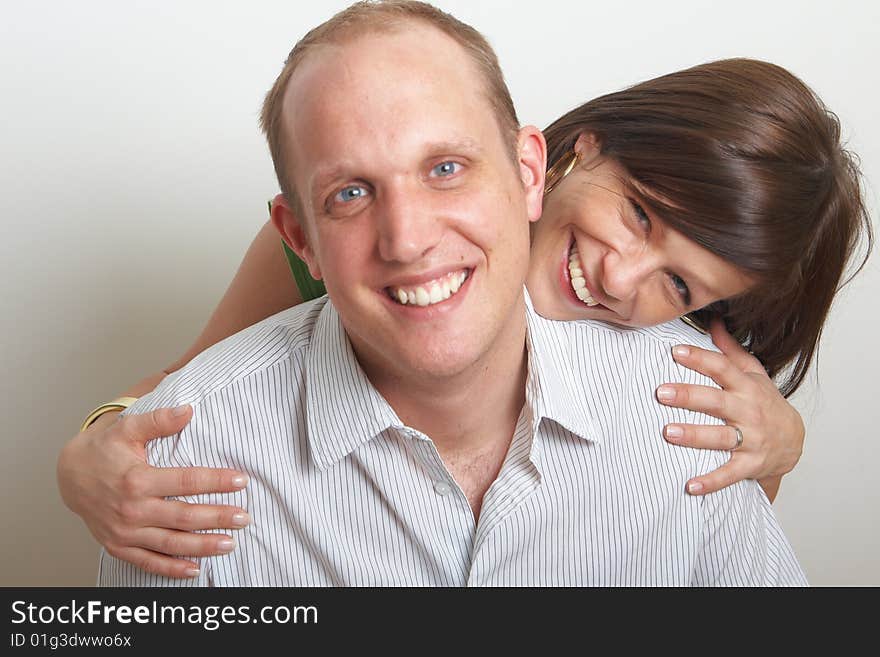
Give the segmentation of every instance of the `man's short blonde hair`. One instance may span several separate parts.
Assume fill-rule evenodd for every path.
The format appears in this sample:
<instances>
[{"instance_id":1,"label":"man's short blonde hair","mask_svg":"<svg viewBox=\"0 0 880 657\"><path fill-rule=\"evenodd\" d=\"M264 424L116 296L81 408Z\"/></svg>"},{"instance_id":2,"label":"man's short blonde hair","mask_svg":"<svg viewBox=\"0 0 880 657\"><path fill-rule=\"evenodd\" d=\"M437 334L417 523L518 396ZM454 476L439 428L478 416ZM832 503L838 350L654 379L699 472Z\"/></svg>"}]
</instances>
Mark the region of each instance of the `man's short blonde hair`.
<instances>
[{"instance_id":1,"label":"man's short blonde hair","mask_svg":"<svg viewBox=\"0 0 880 657\"><path fill-rule=\"evenodd\" d=\"M512 156L515 152L515 142L519 125L514 106L495 53L485 38L479 32L450 15L424 2L400 0L359 1L307 33L292 49L281 72L264 100L260 119L261 127L267 139L281 191L290 203L301 212L302 206L291 184L290 166L284 144L283 115L283 100L289 79L312 47L320 45L344 43L348 39L371 32L389 32L402 28L407 22L418 21L436 28L460 44L471 58L485 81L484 91L497 119L503 135L507 141Z\"/></svg>"}]
</instances>

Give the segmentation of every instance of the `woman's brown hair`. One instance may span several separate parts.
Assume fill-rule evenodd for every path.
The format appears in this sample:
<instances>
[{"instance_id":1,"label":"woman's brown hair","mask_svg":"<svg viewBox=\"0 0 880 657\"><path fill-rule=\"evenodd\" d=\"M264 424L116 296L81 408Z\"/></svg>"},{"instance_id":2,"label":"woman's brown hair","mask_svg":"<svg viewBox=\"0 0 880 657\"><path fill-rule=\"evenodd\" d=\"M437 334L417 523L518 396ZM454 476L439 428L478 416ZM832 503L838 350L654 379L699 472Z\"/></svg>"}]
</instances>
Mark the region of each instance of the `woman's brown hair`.
<instances>
[{"instance_id":1,"label":"woman's brown hair","mask_svg":"<svg viewBox=\"0 0 880 657\"><path fill-rule=\"evenodd\" d=\"M581 132L593 132L600 140L602 153L618 160L631 176L630 186L655 213L675 229L753 276L757 283L745 293L694 312L690 316L705 327L713 314L720 314L735 337L760 360L771 377L787 369L779 388L788 397L801 385L813 358L826 318L849 261L861 244L865 254L853 275L863 267L873 244L871 223L863 200L858 159L841 145L839 120L804 83L780 66L749 59L727 59L668 74L592 100L561 117L545 130L550 166L570 151Z\"/></svg>"}]
</instances>

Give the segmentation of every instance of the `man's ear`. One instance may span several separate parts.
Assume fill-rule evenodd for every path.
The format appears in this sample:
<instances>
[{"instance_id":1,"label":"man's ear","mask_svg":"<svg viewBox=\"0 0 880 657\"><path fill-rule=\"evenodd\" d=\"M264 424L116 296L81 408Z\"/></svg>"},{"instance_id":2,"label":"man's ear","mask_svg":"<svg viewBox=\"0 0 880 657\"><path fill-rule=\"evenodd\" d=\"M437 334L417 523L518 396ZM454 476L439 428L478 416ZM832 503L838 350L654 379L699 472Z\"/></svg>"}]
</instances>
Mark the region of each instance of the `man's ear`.
<instances>
[{"instance_id":1,"label":"man's ear","mask_svg":"<svg viewBox=\"0 0 880 657\"><path fill-rule=\"evenodd\" d=\"M591 132L581 132L574 145L574 150L579 156L579 164L588 167L596 164L601 155L601 143L597 135Z\"/></svg>"},{"instance_id":2,"label":"man's ear","mask_svg":"<svg viewBox=\"0 0 880 657\"><path fill-rule=\"evenodd\" d=\"M277 194L272 202L271 213L271 221L280 234L284 241L308 267L311 277L316 280L322 280L321 270L306 230L303 225L305 218L297 216L297 212L292 209L283 194Z\"/></svg>"},{"instance_id":3,"label":"man's ear","mask_svg":"<svg viewBox=\"0 0 880 657\"><path fill-rule=\"evenodd\" d=\"M529 219L534 222L540 218L542 211L543 194L546 170L546 143L543 135L539 129L533 126L525 126L519 130L517 143L518 161L522 183L526 193L526 201Z\"/></svg>"}]
</instances>

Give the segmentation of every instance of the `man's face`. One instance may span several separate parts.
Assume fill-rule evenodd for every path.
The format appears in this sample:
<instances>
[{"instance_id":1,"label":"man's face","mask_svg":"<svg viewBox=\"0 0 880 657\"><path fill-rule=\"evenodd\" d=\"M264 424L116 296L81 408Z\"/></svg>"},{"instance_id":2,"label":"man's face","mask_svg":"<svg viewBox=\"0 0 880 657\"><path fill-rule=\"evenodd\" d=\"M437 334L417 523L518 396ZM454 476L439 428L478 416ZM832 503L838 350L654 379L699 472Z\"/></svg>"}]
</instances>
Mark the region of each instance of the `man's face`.
<instances>
[{"instance_id":1,"label":"man's face","mask_svg":"<svg viewBox=\"0 0 880 657\"><path fill-rule=\"evenodd\" d=\"M289 208L282 209L276 222L316 276L322 278L364 369L370 376L446 378L489 364L502 350L523 349L523 307L521 298L529 254L528 220L539 217L544 160L543 140L535 128L519 132L516 162L483 90L485 85L461 46L434 28L412 25L395 33L365 35L345 44L321 46L307 56L291 79L284 99L285 132L293 186L300 197L304 234Z\"/></svg>"}]
</instances>

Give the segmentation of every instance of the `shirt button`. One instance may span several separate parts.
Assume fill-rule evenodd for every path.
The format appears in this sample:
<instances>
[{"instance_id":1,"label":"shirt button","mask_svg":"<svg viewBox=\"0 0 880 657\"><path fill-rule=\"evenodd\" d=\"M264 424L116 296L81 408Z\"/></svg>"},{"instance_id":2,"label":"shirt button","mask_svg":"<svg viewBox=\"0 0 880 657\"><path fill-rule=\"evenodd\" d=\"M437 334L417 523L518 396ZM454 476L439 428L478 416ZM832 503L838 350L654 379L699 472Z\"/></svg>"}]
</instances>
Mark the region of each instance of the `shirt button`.
<instances>
[{"instance_id":1,"label":"shirt button","mask_svg":"<svg viewBox=\"0 0 880 657\"><path fill-rule=\"evenodd\" d=\"M441 496L445 496L451 492L451 487L445 482L440 481L434 483L434 489L437 494Z\"/></svg>"}]
</instances>

